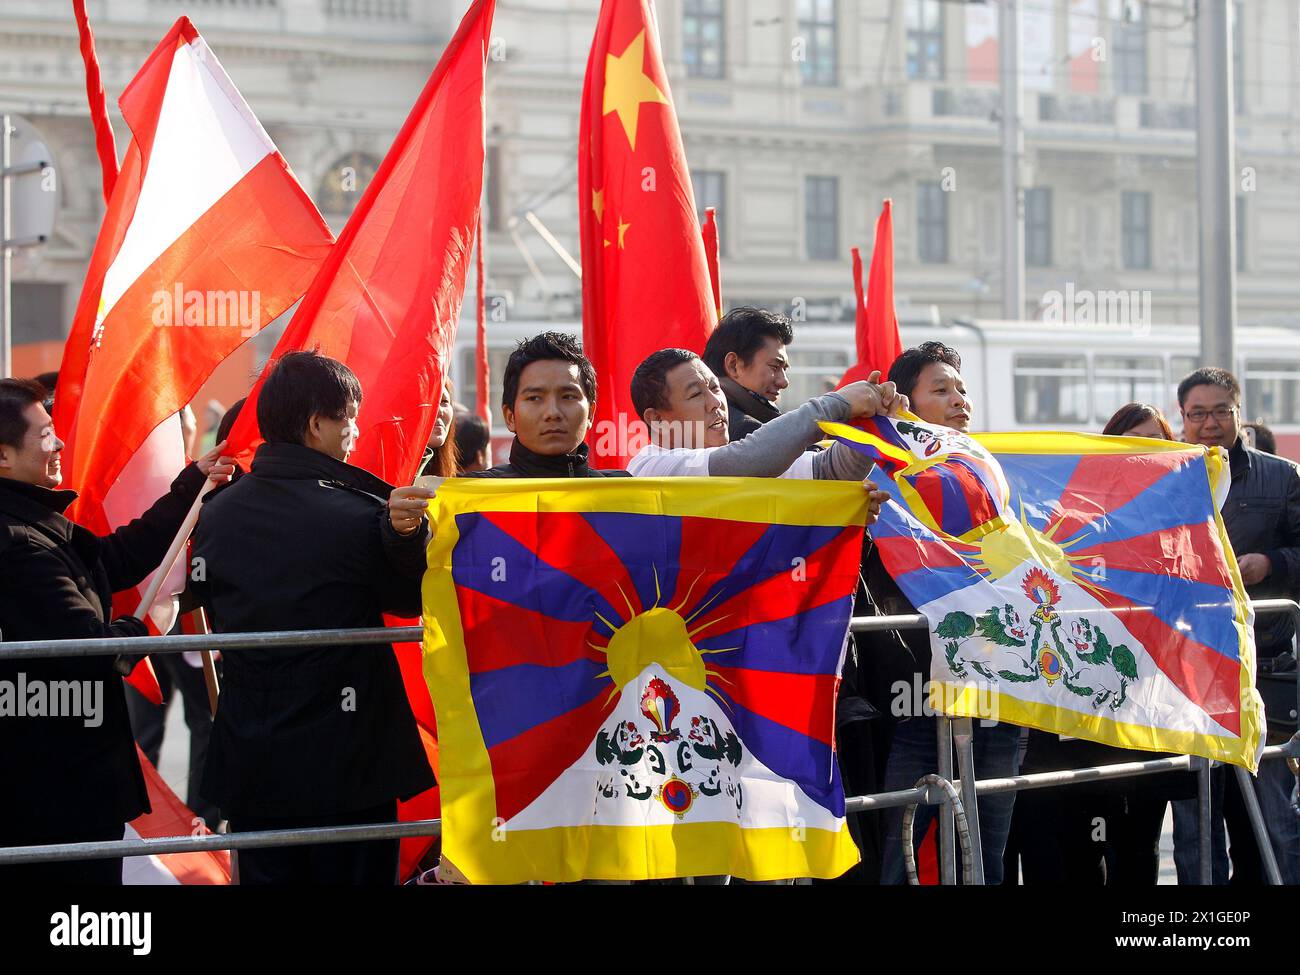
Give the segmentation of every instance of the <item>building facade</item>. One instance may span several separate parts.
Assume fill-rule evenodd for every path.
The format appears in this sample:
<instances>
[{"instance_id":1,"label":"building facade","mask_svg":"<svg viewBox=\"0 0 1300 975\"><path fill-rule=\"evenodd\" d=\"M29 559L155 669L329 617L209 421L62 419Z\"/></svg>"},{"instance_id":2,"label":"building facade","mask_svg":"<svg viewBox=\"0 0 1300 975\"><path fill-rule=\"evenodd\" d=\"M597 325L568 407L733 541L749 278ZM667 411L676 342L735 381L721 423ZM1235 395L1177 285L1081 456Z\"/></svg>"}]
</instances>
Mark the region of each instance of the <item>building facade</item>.
<instances>
[{"instance_id":1,"label":"building facade","mask_svg":"<svg viewBox=\"0 0 1300 975\"><path fill-rule=\"evenodd\" d=\"M659 0L657 13L663 51L700 205L719 208L724 300L778 307L810 321L852 321L849 247L870 248L881 199L893 198L899 313L936 307L940 316L997 316L1001 312L997 6L931 0ZM1154 323L1197 321L1194 5L1177 0L1031 0L1024 7L1026 319L1051 314L1056 296L1083 292L1145 294ZM115 98L176 15L194 20L326 216L341 227L467 4L456 0L90 0L109 99ZM499 0L489 72L486 201L489 291L494 320L579 320L578 279L526 218L531 213L573 257L578 253L575 156L581 91L598 0ZM75 29L67 7L38 0L7 0L0 10L0 108L27 117L51 149L58 176L58 215L52 240L15 261L15 342L57 346L71 318L103 207ZM1300 327L1300 146L1296 145L1300 108L1300 1L1253 0L1235 5L1234 59L1237 118L1239 322ZM119 149L129 136L113 106Z\"/></svg>"}]
</instances>

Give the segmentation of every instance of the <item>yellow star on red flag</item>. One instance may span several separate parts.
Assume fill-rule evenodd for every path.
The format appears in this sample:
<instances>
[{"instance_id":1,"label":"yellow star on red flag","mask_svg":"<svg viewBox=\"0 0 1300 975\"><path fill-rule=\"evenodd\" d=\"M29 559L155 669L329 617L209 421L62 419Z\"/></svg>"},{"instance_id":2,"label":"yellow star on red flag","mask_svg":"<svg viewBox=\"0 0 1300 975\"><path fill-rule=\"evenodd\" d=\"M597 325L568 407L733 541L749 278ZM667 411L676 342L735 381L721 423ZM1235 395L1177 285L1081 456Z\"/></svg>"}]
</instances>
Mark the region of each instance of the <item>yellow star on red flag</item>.
<instances>
[{"instance_id":1,"label":"yellow star on red flag","mask_svg":"<svg viewBox=\"0 0 1300 975\"><path fill-rule=\"evenodd\" d=\"M637 127L640 103L646 102L667 104L669 100L644 72L645 29L642 29L620 56L607 54L603 98L603 115L617 112L632 149L636 148Z\"/></svg>"}]
</instances>

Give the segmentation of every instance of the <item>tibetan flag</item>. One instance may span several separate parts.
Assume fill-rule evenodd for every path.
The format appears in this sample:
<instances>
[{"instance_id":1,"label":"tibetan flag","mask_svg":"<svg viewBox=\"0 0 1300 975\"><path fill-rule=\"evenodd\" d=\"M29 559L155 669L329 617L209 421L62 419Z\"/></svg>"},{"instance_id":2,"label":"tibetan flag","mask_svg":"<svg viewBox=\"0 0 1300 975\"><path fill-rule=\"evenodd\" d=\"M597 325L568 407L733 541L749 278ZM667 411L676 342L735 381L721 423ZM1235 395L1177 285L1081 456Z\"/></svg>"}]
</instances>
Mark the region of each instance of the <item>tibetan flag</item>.
<instances>
[{"instance_id":1,"label":"tibetan flag","mask_svg":"<svg viewBox=\"0 0 1300 975\"><path fill-rule=\"evenodd\" d=\"M425 583L425 670L438 715L444 855L474 883L646 879L725 874L754 880L840 876L859 859L847 828L833 734L836 697L866 516L865 496L857 484L783 481L780 491L752 478L598 480L448 481L438 491Z\"/></svg>"},{"instance_id":2,"label":"tibetan flag","mask_svg":"<svg viewBox=\"0 0 1300 975\"><path fill-rule=\"evenodd\" d=\"M911 511L928 529L969 542L1004 526L1010 490L998 463L975 439L950 428L928 424L906 412L893 420L879 415L862 421L856 426L836 426L837 436L872 458L881 469L893 479Z\"/></svg>"},{"instance_id":3,"label":"tibetan flag","mask_svg":"<svg viewBox=\"0 0 1300 975\"><path fill-rule=\"evenodd\" d=\"M593 454L606 466L623 468L646 429L631 404L630 387L633 371L647 355L666 347L681 347L701 354L718 317L683 145L662 60L655 18L650 0L603 0L587 67L579 127L578 184L582 274L583 345L600 382L590 437Z\"/></svg>"},{"instance_id":4,"label":"tibetan flag","mask_svg":"<svg viewBox=\"0 0 1300 975\"><path fill-rule=\"evenodd\" d=\"M1231 478L1224 453L1182 443L1070 433L1009 433L972 436L924 425L954 445L969 440L999 469L1010 491L1000 523L981 533L961 536L947 529L951 509L977 511L990 500L987 484L956 471L947 494L908 487L908 468L884 468L894 478L882 486L894 496L870 531L889 573L931 626L933 704L950 715L992 718L1121 747L1192 754L1256 769L1262 742L1263 710L1255 685L1253 615L1220 513ZM884 420L897 431L893 442L844 425L823 425L830 434L876 457L904 440L915 454L916 438L898 433L908 420ZM959 467L968 456L956 451L947 466ZM983 515L959 516L962 527Z\"/></svg>"}]
</instances>

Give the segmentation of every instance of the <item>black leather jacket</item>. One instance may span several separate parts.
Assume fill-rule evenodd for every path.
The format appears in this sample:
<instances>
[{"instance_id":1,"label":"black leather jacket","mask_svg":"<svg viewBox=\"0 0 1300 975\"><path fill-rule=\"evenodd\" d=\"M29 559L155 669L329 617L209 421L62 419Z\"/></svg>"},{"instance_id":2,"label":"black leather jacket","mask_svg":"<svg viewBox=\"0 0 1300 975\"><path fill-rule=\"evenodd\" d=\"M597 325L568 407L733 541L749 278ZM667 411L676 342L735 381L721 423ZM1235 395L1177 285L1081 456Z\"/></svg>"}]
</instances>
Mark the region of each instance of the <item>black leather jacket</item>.
<instances>
[{"instance_id":1,"label":"black leather jacket","mask_svg":"<svg viewBox=\"0 0 1300 975\"><path fill-rule=\"evenodd\" d=\"M1239 438L1229 453L1231 469L1231 486L1222 511L1223 520L1236 556L1257 552L1268 557L1272 570L1263 581L1246 589L1251 599L1284 598L1295 599L1300 591L1300 471L1289 461L1245 446ZM1260 658L1275 656L1290 649L1294 624L1290 614L1281 613L1256 616L1257 650Z\"/></svg>"}]
</instances>

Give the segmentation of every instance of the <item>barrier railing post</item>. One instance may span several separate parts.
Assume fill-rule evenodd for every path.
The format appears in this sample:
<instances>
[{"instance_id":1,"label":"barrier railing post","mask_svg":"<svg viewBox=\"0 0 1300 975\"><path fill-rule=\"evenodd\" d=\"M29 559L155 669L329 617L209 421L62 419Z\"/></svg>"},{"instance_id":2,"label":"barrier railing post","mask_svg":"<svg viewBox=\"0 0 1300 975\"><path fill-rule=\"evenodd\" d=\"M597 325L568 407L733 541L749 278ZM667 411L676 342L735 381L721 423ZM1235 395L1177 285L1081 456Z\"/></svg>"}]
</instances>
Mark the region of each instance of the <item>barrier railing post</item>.
<instances>
[{"instance_id":1,"label":"barrier railing post","mask_svg":"<svg viewBox=\"0 0 1300 975\"><path fill-rule=\"evenodd\" d=\"M1279 868L1268 832L1264 822L1258 801L1249 772L1240 766L1234 766L1239 790L1249 816L1261 859L1270 885L1282 885Z\"/></svg>"},{"instance_id":2,"label":"barrier railing post","mask_svg":"<svg viewBox=\"0 0 1300 975\"><path fill-rule=\"evenodd\" d=\"M943 803L940 807L938 820L939 826L939 852L940 880L942 884L953 886L956 882L955 813L950 803ZM937 736L937 772L940 777L949 781L953 780L952 719L940 714L936 720Z\"/></svg>"},{"instance_id":3,"label":"barrier railing post","mask_svg":"<svg viewBox=\"0 0 1300 975\"><path fill-rule=\"evenodd\" d=\"M1207 886L1213 885L1212 782L1212 762L1206 758L1197 758L1197 811L1199 862L1199 884Z\"/></svg>"},{"instance_id":4,"label":"barrier railing post","mask_svg":"<svg viewBox=\"0 0 1300 975\"><path fill-rule=\"evenodd\" d=\"M971 882L975 885L985 885L979 814L976 787L976 774L973 749L973 720L967 716L953 720L953 738L956 749L960 779L958 785L969 829L972 859Z\"/></svg>"}]
</instances>

